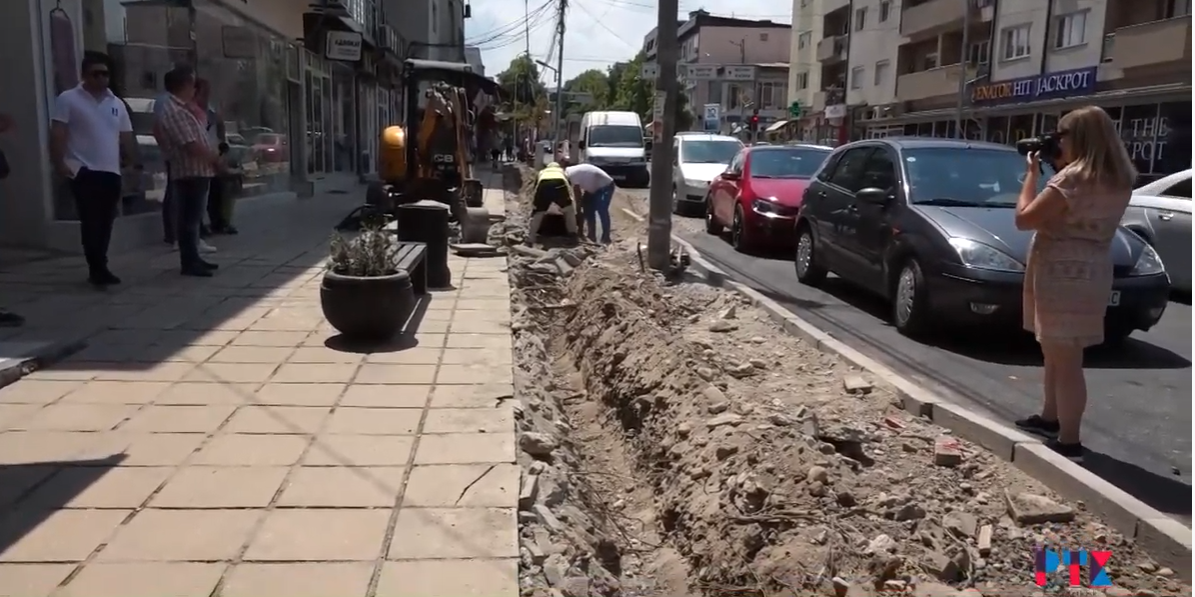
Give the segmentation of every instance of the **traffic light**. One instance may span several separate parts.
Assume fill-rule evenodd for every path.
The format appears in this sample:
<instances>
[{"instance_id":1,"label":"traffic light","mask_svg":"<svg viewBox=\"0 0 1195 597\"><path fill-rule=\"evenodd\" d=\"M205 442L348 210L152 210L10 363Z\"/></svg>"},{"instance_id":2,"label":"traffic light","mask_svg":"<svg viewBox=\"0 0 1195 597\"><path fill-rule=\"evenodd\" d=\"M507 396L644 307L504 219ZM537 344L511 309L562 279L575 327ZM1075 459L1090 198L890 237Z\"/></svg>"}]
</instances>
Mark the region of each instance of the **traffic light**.
<instances>
[{"instance_id":1,"label":"traffic light","mask_svg":"<svg viewBox=\"0 0 1195 597\"><path fill-rule=\"evenodd\" d=\"M749 130L753 131L753 132L758 130L759 122L759 118L758 109L754 109L753 113L749 119Z\"/></svg>"}]
</instances>

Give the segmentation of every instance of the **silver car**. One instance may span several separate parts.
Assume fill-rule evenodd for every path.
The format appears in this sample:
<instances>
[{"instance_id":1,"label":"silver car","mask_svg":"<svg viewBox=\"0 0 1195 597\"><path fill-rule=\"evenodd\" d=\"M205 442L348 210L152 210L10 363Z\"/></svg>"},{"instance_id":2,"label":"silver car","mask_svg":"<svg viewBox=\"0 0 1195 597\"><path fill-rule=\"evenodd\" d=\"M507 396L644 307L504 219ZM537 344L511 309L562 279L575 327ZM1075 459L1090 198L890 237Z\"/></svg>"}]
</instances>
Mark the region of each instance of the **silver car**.
<instances>
[{"instance_id":1,"label":"silver car","mask_svg":"<svg viewBox=\"0 0 1195 597\"><path fill-rule=\"evenodd\" d=\"M1134 192L1121 224L1139 235L1156 249L1170 277L1172 288L1187 293L1191 293L1192 259L1191 228L1192 224L1192 199L1191 195L1192 171L1188 169L1168 176L1141 187Z\"/></svg>"},{"instance_id":2,"label":"silver car","mask_svg":"<svg viewBox=\"0 0 1195 597\"><path fill-rule=\"evenodd\" d=\"M732 160L745 145L735 137L715 134L687 133L675 138L673 148L673 170L672 201L673 213L684 215L691 213L705 213L704 207L710 182L724 171Z\"/></svg>"}]
</instances>

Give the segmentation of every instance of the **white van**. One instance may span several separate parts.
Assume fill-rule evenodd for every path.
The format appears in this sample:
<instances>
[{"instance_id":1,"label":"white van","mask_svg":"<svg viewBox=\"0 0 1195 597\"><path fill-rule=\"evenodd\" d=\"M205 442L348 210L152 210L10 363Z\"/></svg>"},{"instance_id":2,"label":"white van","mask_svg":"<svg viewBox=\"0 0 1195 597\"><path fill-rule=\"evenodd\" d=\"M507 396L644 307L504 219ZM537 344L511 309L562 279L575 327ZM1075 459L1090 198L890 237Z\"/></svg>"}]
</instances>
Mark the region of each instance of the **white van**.
<instances>
[{"instance_id":1,"label":"white van","mask_svg":"<svg viewBox=\"0 0 1195 597\"><path fill-rule=\"evenodd\" d=\"M638 114L631 112L608 112L587 112L582 118L578 144L580 161L590 163L601 168L613 177L618 184L646 187L651 183L642 123Z\"/></svg>"}]
</instances>

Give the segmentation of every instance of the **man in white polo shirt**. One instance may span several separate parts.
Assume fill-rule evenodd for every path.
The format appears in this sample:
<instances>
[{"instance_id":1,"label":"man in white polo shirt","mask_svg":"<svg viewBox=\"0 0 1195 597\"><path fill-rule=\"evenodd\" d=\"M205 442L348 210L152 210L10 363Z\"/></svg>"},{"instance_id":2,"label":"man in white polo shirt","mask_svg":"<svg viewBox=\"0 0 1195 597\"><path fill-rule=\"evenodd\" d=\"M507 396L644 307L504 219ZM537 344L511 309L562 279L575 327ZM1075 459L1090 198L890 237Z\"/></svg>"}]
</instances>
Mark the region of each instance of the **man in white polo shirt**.
<instances>
[{"instance_id":1,"label":"man in white polo shirt","mask_svg":"<svg viewBox=\"0 0 1195 597\"><path fill-rule=\"evenodd\" d=\"M89 269L89 283L101 288L121 282L108 268L107 256L113 226L122 192L121 175L121 144L125 146L127 155L132 156L134 139L130 117L123 103L109 89L110 70L107 56L88 52L81 62L81 84L57 96L52 113L52 160L58 173L69 180L75 200L84 253Z\"/></svg>"}]
</instances>

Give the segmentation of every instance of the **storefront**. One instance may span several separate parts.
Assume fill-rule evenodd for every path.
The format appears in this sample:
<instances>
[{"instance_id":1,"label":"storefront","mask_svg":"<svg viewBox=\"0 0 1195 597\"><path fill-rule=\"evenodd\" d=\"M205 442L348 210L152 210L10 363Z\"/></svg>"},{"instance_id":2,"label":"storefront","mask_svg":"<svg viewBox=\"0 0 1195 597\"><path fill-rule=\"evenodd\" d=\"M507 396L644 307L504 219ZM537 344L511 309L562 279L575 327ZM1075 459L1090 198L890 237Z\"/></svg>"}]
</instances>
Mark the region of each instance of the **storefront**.
<instances>
[{"instance_id":1,"label":"storefront","mask_svg":"<svg viewBox=\"0 0 1195 597\"><path fill-rule=\"evenodd\" d=\"M1102 91L1098 79L1098 69L1093 67L982 85L972 86L970 106L964 111L964 138L1013 145L1018 140L1055 131L1059 118L1071 110L1086 105L1096 105L1106 110L1115 123L1123 141L1139 172L1141 184L1191 167L1191 88L1189 83ZM901 118L869 123L863 130L855 131L858 138L873 138L894 135L908 135L956 138L957 110L951 109L905 115Z\"/></svg>"}]
</instances>

